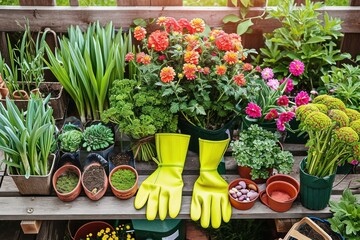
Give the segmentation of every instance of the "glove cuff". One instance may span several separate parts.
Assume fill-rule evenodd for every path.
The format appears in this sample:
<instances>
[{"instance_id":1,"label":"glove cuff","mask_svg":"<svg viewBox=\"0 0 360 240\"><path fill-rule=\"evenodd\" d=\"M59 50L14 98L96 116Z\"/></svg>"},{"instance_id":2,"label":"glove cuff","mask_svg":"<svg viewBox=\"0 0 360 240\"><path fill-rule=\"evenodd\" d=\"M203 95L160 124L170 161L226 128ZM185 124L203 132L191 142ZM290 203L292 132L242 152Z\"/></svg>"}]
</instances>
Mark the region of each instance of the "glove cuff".
<instances>
[{"instance_id":1,"label":"glove cuff","mask_svg":"<svg viewBox=\"0 0 360 240\"><path fill-rule=\"evenodd\" d=\"M158 166L159 168L164 167L175 167L184 168L184 165L178 164L169 164L159 163Z\"/></svg>"}]
</instances>

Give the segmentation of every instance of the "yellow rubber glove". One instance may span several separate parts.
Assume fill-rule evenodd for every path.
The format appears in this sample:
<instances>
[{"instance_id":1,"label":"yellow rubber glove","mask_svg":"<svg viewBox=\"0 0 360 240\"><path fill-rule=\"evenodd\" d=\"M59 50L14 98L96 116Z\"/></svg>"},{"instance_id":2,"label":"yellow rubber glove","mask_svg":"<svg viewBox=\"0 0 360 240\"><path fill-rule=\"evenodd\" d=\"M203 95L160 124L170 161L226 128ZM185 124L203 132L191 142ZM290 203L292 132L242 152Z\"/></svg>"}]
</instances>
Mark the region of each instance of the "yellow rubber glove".
<instances>
[{"instance_id":1,"label":"yellow rubber glove","mask_svg":"<svg viewBox=\"0 0 360 240\"><path fill-rule=\"evenodd\" d=\"M209 225L211 219L212 228L217 228L221 226L221 221L227 222L231 219L232 210L228 195L228 183L221 177L217 171L217 167L221 160L227 148L230 139L219 141L214 141L199 139L199 150L200 170L200 174L194 185L191 204L191 219L195 221L199 220L201 218L200 222L202 227L206 229Z\"/></svg>"},{"instance_id":2,"label":"yellow rubber glove","mask_svg":"<svg viewBox=\"0 0 360 240\"><path fill-rule=\"evenodd\" d=\"M187 153L190 137L190 135L171 133L160 133L155 135L156 148L158 159L158 168L146 179L142 183L136 195L134 205L136 209L140 209L147 203L146 214L147 220L155 220L158 211L160 220L165 220L168 212L171 218L175 218L179 214L181 207L183 183L182 177L182 173Z\"/></svg>"}]
</instances>

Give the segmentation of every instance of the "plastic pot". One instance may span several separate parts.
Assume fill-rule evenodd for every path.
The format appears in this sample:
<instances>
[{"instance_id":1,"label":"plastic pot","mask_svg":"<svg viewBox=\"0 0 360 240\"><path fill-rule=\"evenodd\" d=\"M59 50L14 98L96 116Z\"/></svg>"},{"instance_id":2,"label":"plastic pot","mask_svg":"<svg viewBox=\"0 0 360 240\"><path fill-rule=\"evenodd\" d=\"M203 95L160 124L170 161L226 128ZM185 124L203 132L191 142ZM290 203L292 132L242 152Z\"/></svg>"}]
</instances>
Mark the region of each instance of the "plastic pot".
<instances>
[{"instance_id":1,"label":"plastic pot","mask_svg":"<svg viewBox=\"0 0 360 240\"><path fill-rule=\"evenodd\" d=\"M275 181L282 181L287 182L294 186L299 194L300 190L300 183L294 178L289 175L283 174L277 174L272 176L271 176L267 179L266 184L267 186L271 183Z\"/></svg>"}]
</instances>

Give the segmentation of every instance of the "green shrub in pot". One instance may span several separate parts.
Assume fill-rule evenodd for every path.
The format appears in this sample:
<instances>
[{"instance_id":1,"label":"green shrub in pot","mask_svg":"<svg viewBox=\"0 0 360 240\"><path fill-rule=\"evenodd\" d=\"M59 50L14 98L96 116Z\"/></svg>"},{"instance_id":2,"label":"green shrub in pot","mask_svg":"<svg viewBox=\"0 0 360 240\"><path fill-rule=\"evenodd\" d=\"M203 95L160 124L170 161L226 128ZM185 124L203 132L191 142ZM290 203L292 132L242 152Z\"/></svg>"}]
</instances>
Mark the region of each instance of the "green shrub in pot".
<instances>
[{"instance_id":1,"label":"green shrub in pot","mask_svg":"<svg viewBox=\"0 0 360 240\"><path fill-rule=\"evenodd\" d=\"M78 150L80 148L83 137L83 133L80 130L76 129L71 129L73 130L66 131L60 134L58 138L60 142L60 150L67 152L74 152Z\"/></svg>"},{"instance_id":2,"label":"green shrub in pot","mask_svg":"<svg viewBox=\"0 0 360 240\"><path fill-rule=\"evenodd\" d=\"M27 178L31 175L46 175L49 173L48 160L51 151L55 129L55 122L52 113L53 110L47 104L50 98L50 94L45 100L35 95L29 100L26 113L20 111L13 101L8 99L6 101L6 108L0 103L0 150L4 151L6 157L4 161L9 167L10 174L19 175L23 175Z\"/></svg>"},{"instance_id":3,"label":"green shrub in pot","mask_svg":"<svg viewBox=\"0 0 360 240\"><path fill-rule=\"evenodd\" d=\"M289 173L291 172L294 160L292 154L288 151L283 151L278 140L278 134L266 130L256 124L253 124L246 130L241 131L239 135L239 139L232 142L230 145L232 149L232 155L239 166L243 166L252 168L251 173L252 179L256 179L261 178L265 179L269 177L269 173L268 169L271 168L277 169L281 173Z\"/></svg>"}]
</instances>

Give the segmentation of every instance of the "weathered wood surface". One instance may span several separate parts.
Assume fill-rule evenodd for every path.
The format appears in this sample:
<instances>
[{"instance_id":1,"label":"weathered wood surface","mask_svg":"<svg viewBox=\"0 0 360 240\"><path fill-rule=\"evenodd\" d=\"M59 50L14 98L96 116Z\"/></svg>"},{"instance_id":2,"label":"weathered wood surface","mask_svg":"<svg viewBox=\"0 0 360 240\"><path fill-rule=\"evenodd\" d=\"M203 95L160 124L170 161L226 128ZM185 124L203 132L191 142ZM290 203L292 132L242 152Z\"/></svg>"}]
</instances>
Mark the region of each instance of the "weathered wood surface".
<instances>
[{"instance_id":1,"label":"weathered wood surface","mask_svg":"<svg viewBox=\"0 0 360 240\"><path fill-rule=\"evenodd\" d=\"M190 19L200 17L204 19L209 26L216 27L224 26L221 19L228 14L238 14L238 9L231 7L164 7L150 6L120 7L62 7L58 6L54 7L38 6L34 7L24 6L2 6L0 9L0 31L12 32L24 30L16 24L16 20L23 24L27 17L29 20L31 29L35 31L43 30L47 26L57 32L66 32L69 25L78 25L84 29L91 23L98 20L103 24L107 22L112 21L116 27L121 27L126 28L130 26L133 20L140 17L145 19L150 18L155 18L161 16L171 16L177 19L184 17ZM332 17L340 17L343 21L342 28L342 32L347 33L360 33L360 7L356 6L352 7L322 7L319 12L327 12ZM280 26L278 21L271 19L266 20L257 20L252 28L255 31L270 32ZM258 15L262 13L264 9L259 7L254 7L249 11L249 16Z\"/></svg>"},{"instance_id":2,"label":"weathered wood surface","mask_svg":"<svg viewBox=\"0 0 360 240\"><path fill-rule=\"evenodd\" d=\"M183 2L182 0L117 0L117 6L182 6Z\"/></svg>"},{"instance_id":3,"label":"weathered wood surface","mask_svg":"<svg viewBox=\"0 0 360 240\"><path fill-rule=\"evenodd\" d=\"M134 198L127 200L120 200L113 196L109 188L105 197L95 202L88 199L83 193L74 201L69 203L65 203L59 200L54 193L50 196L21 196L11 178L6 176L0 190L0 219L5 220L58 220L81 219L141 219L146 218L145 213L145 208L140 210L136 210L133 205ZM233 208L232 219L261 218L265 219L300 218L310 215L316 216L324 218L332 216L328 208L318 211L309 210L303 207L298 198L292 208L288 211L284 213L278 213L273 211L264 205L258 200L253 208L244 212ZM199 163L197 154L189 152L187 158L183 174L184 187L183 190L182 209L177 218L190 219L190 208L193 185L197 178L199 173ZM335 181L331 199L336 200L340 198L343 189L350 186L354 186L355 180L360 178L360 174L354 174L350 175L337 175ZM285 144L283 148L300 153L294 157L295 161L293 169L292 176L299 179L299 164L304 155L305 149L303 145L293 144ZM237 166L231 156L225 156L226 172L222 177L228 182L239 177L236 170ZM155 163L136 162L136 167L140 175L139 184L151 173L157 168ZM260 187L261 191L266 187L263 183Z\"/></svg>"}]
</instances>

